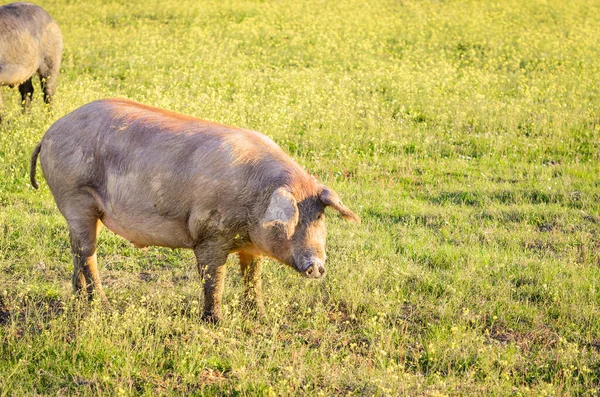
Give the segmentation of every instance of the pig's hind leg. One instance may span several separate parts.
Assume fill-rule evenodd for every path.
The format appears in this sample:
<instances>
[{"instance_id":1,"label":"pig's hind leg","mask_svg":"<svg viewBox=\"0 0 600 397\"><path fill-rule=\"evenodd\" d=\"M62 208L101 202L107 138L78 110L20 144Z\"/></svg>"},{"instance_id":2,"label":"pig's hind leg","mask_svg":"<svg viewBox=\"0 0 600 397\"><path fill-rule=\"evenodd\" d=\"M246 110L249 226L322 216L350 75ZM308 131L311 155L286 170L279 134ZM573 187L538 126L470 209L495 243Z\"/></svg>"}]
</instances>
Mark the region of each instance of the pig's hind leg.
<instances>
[{"instance_id":1,"label":"pig's hind leg","mask_svg":"<svg viewBox=\"0 0 600 397\"><path fill-rule=\"evenodd\" d=\"M61 62L63 45L60 29L53 23L46 27L46 41L44 46L44 53L43 60L37 72L40 78L40 81L43 92L44 103L51 105L56 88L57 78L59 74Z\"/></svg>"},{"instance_id":2,"label":"pig's hind leg","mask_svg":"<svg viewBox=\"0 0 600 397\"><path fill-rule=\"evenodd\" d=\"M84 291L87 293L87 297L91 300L95 295L105 302L107 301L106 297L103 291L97 266L96 244L97 240L97 234L101 224L98 215L98 211L92 206L93 200L91 197L86 195L79 200L72 200L76 205L77 210L72 212L66 211L64 213L70 228L70 240L74 266L73 279L73 286L74 292L78 294Z\"/></svg>"},{"instance_id":3,"label":"pig's hind leg","mask_svg":"<svg viewBox=\"0 0 600 397\"><path fill-rule=\"evenodd\" d=\"M40 78L40 82L43 93L44 102L49 105L51 105L53 97L55 93L56 87L56 83L58 72L58 70L54 71L53 69L52 74L48 73L44 73L40 72L39 76Z\"/></svg>"},{"instance_id":4,"label":"pig's hind leg","mask_svg":"<svg viewBox=\"0 0 600 397\"><path fill-rule=\"evenodd\" d=\"M265 310L262 295L261 268L261 262L259 257L241 252L238 254L239 258L241 272L244 280L244 292L245 304L251 309L256 310L260 316L264 316Z\"/></svg>"}]
</instances>

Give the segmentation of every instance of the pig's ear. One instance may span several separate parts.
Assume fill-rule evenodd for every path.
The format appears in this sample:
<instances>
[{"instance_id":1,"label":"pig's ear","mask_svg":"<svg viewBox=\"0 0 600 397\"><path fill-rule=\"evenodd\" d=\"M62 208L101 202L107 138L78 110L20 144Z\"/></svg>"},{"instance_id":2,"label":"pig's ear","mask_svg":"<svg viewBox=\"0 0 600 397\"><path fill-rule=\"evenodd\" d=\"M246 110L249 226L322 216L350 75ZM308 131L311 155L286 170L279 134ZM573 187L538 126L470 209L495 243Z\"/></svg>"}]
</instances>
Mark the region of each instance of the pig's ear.
<instances>
[{"instance_id":1,"label":"pig's ear","mask_svg":"<svg viewBox=\"0 0 600 397\"><path fill-rule=\"evenodd\" d=\"M299 218L299 213L296 200L288 189L280 186L271 196L270 201L262 222L263 227L277 226L283 228L288 238L294 234L295 228Z\"/></svg>"},{"instance_id":2,"label":"pig's ear","mask_svg":"<svg viewBox=\"0 0 600 397\"><path fill-rule=\"evenodd\" d=\"M360 218L354 213L349 209L342 204L341 200L335 191L327 187L324 187L319 195L320 200L327 206L330 206L341 214L345 219L356 222L356 223L360 223Z\"/></svg>"}]
</instances>

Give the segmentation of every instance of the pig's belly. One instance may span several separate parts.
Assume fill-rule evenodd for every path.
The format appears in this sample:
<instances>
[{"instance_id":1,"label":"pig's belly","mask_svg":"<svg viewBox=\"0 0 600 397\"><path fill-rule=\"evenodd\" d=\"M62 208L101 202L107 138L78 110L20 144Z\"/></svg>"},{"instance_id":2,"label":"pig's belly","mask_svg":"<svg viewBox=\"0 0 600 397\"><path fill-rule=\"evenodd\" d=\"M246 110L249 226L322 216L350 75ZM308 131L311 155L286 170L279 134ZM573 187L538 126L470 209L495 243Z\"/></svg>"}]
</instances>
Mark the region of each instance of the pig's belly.
<instances>
[{"instance_id":1,"label":"pig's belly","mask_svg":"<svg viewBox=\"0 0 600 397\"><path fill-rule=\"evenodd\" d=\"M0 84L12 86L20 84L26 80L34 74L35 69L29 66L30 65L25 66L18 64L6 63L0 62Z\"/></svg>"},{"instance_id":2,"label":"pig's belly","mask_svg":"<svg viewBox=\"0 0 600 397\"><path fill-rule=\"evenodd\" d=\"M129 214L119 213L112 213L110 214L105 214L101 220L104 225L110 230L128 240L135 246L139 248L150 246L161 246L173 248L192 248L194 244L188 231L185 222L169 219L163 217L155 214L145 215L142 214L133 216Z\"/></svg>"}]
</instances>

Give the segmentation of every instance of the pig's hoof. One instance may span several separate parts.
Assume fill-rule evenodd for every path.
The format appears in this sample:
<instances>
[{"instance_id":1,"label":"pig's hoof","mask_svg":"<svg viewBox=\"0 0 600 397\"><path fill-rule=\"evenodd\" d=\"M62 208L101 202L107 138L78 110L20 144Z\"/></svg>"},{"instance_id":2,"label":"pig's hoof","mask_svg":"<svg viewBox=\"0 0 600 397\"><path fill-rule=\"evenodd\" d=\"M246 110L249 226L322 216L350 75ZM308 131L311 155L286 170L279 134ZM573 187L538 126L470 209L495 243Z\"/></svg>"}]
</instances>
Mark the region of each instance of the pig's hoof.
<instances>
[{"instance_id":1,"label":"pig's hoof","mask_svg":"<svg viewBox=\"0 0 600 397\"><path fill-rule=\"evenodd\" d=\"M246 309L242 311L243 315L246 319L261 321L266 319L266 313L263 308L263 310L262 310L255 307L250 309L246 308Z\"/></svg>"},{"instance_id":2,"label":"pig's hoof","mask_svg":"<svg viewBox=\"0 0 600 397\"><path fill-rule=\"evenodd\" d=\"M216 324L221 321L221 316L217 315L216 315L213 313L203 313L202 318L203 321L207 323L214 324Z\"/></svg>"},{"instance_id":3,"label":"pig's hoof","mask_svg":"<svg viewBox=\"0 0 600 397\"><path fill-rule=\"evenodd\" d=\"M106 296L103 292L93 291L95 292L89 293L87 295L87 299L90 304L92 304L96 305L101 308L107 309L111 308L109 301Z\"/></svg>"},{"instance_id":4,"label":"pig's hoof","mask_svg":"<svg viewBox=\"0 0 600 397\"><path fill-rule=\"evenodd\" d=\"M242 301L239 306L239 310L246 315L253 317L264 317L266 312L265 313L265 308L262 300L258 301L251 299L247 299L246 301Z\"/></svg>"},{"instance_id":5,"label":"pig's hoof","mask_svg":"<svg viewBox=\"0 0 600 397\"><path fill-rule=\"evenodd\" d=\"M253 318L258 319L262 319L266 318L266 313L265 309L263 305L253 305L248 312Z\"/></svg>"},{"instance_id":6,"label":"pig's hoof","mask_svg":"<svg viewBox=\"0 0 600 397\"><path fill-rule=\"evenodd\" d=\"M97 298L101 307L106 308L111 308L110 302L104 294L101 295L97 297Z\"/></svg>"}]
</instances>

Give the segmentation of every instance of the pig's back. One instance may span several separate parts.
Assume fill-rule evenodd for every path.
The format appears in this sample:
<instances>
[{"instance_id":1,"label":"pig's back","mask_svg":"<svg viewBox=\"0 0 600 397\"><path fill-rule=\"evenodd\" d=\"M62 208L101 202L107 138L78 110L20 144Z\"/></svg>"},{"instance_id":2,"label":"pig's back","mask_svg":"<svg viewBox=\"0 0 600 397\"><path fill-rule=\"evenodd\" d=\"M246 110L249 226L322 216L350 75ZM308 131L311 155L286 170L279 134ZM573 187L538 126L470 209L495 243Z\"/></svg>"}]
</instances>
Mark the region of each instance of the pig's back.
<instances>
[{"instance_id":1,"label":"pig's back","mask_svg":"<svg viewBox=\"0 0 600 397\"><path fill-rule=\"evenodd\" d=\"M6 30L5 34L11 34L8 32L21 31L29 31L33 37L37 38L41 37L44 31L44 27L54 22L51 16L42 8L33 4L18 2L5 5L0 7L0 29Z\"/></svg>"},{"instance_id":2,"label":"pig's back","mask_svg":"<svg viewBox=\"0 0 600 397\"><path fill-rule=\"evenodd\" d=\"M61 166L70 169L81 179L79 183L95 185L107 181L110 173L122 175L136 172L142 179L164 173L181 178L199 178L203 180L226 179L234 182L247 176L261 166L268 166L275 170L297 165L275 143L265 136L256 132L218 124L120 99L108 99L93 102L77 109L59 120L48 130L43 139L42 164L50 157L60 162Z\"/></svg>"}]
</instances>

